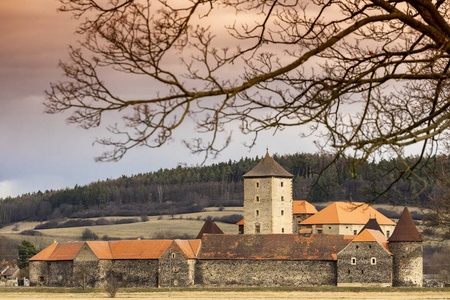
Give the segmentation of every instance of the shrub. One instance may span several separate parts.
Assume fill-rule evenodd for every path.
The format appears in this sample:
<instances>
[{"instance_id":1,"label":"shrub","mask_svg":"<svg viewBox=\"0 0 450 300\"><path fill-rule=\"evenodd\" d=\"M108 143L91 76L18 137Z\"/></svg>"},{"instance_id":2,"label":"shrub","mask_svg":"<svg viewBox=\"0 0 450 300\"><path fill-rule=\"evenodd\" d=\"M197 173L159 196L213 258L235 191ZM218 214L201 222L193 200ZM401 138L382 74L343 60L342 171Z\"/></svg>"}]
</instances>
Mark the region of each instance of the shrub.
<instances>
[{"instance_id":1,"label":"shrub","mask_svg":"<svg viewBox=\"0 0 450 300\"><path fill-rule=\"evenodd\" d=\"M58 228L63 228L80 227L89 226L93 226L95 225L95 221L94 220L80 219L73 219L64 222L58 225Z\"/></svg>"},{"instance_id":2,"label":"shrub","mask_svg":"<svg viewBox=\"0 0 450 300\"><path fill-rule=\"evenodd\" d=\"M87 241L92 241L97 240L99 239L98 235L91 231L90 229L86 228L82 233L81 238L82 240Z\"/></svg>"},{"instance_id":3,"label":"shrub","mask_svg":"<svg viewBox=\"0 0 450 300\"><path fill-rule=\"evenodd\" d=\"M50 221L42 224L36 225L34 229L46 229L57 228L59 224L59 222L57 221Z\"/></svg>"},{"instance_id":4,"label":"shrub","mask_svg":"<svg viewBox=\"0 0 450 300\"><path fill-rule=\"evenodd\" d=\"M126 224L135 223L139 221L137 218L126 218L122 219L117 219L113 221L113 224Z\"/></svg>"},{"instance_id":5,"label":"shrub","mask_svg":"<svg viewBox=\"0 0 450 300\"><path fill-rule=\"evenodd\" d=\"M243 215L239 214L231 214L233 215L228 215L221 217L215 219L215 221L232 224L235 224L240 221L244 218Z\"/></svg>"},{"instance_id":6,"label":"shrub","mask_svg":"<svg viewBox=\"0 0 450 300\"><path fill-rule=\"evenodd\" d=\"M95 223L97 225L110 225L110 221L104 218L100 218L96 220Z\"/></svg>"},{"instance_id":7,"label":"shrub","mask_svg":"<svg viewBox=\"0 0 450 300\"><path fill-rule=\"evenodd\" d=\"M147 215L141 215L140 220L141 218L141 222L147 222L149 219Z\"/></svg>"},{"instance_id":8,"label":"shrub","mask_svg":"<svg viewBox=\"0 0 450 300\"><path fill-rule=\"evenodd\" d=\"M25 230L20 233L21 235L36 236L40 236L44 235L40 232L35 230Z\"/></svg>"}]
</instances>

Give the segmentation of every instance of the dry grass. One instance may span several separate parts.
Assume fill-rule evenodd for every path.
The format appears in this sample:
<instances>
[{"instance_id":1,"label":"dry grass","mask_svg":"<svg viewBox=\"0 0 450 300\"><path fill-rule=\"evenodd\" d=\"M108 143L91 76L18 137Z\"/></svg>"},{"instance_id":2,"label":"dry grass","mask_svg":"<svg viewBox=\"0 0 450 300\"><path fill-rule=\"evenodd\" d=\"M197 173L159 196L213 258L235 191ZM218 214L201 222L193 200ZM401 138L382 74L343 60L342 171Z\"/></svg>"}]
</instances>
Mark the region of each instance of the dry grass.
<instances>
[{"instance_id":1,"label":"dry grass","mask_svg":"<svg viewBox=\"0 0 450 300\"><path fill-rule=\"evenodd\" d=\"M19 231L13 231L14 224L5 227L0 229L0 234L16 240L21 240L26 239L41 248L50 245L55 239L59 242L74 240L79 240L83 231L88 228L101 238L105 235L124 239L128 238L132 239L141 237L146 238L153 238L156 234L169 231L178 235L187 234L195 238L204 223L203 219L209 216L216 218L227 215L243 213L243 207L229 207L225 208L221 211L215 207L211 207L202 212L189 214L184 214L172 215L154 216L149 216L149 221L126 224L122 224L84 227L60 228L37 230L45 235L39 237L19 235L19 232L23 230L33 229L40 222L19 222ZM234 234L238 233L237 225L217 222L218 226L227 234ZM109 220L130 218L132 217L104 217Z\"/></svg>"},{"instance_id":2,"label":"dry grass","mask_svg":"<svg viewBox=\"0 0 450 300\"><path fill-rule=\"evenodd\" d=\"M185 299L246 299L250 300L257 299L412 299L450 299L450 289L422 289L374 288L366 289L362 288L350 289L345 289L333 287L309 287L304 288L245 288L216 289L212 288L204 289L177 289L169 291L168 289L142 289L142 291L136 291L133 289L128 289L120 290L115 298L138 299L148 298L157 299L170 299L174 298ZM99 289L84 292L80 290L55 288L47 288L47 290L41 290L34 288L18 288L14 289L0 289L0 298L9 299L83 299L104 298L108 297L106 293Z\"/></svg>"}]
</instances>

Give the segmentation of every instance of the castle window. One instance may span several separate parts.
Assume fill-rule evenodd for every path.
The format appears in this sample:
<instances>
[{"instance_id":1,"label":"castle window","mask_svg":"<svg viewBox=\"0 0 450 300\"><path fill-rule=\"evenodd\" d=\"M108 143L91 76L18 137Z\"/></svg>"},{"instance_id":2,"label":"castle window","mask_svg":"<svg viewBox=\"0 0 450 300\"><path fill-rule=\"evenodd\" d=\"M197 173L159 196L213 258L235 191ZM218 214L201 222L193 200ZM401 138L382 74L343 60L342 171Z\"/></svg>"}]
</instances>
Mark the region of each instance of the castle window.
<instances>
[{"instance_id":1,"label":"castle window","mask_svg":"<svg viewBox=\"0 0 450 300\"><path fill-rule=\"evenodd\" d=\"M284 196L281 196L281 201L284 201Z\"/></svg>"},{"instance_id":2,"label":"castle window","mask_svg":"<svg viewBox=\"0 0 450 300\"><path fill-rule=\"evenodd\" d=\"M284 210L281 210L281 216L285 215L284 214Z\"/></svg>"},{"instance_id":3,"label":"castle window","mask_svg":"<svg viewBox=\"0 0 450 300\"><path fill-rule=\"evenodd\" d=\"M349 268L348 270L348 274L352 273L351 272Z\"/></svg>"},{"instance_id":4,"label":"castle window","mask_svg":"<svg viewBox=\"0 0 450 300\"><path fill-rule=\"evenodd\" d=\"M389 238L390 236L390 232L388 229L386 232L386 237Z\"/></svg>"},{"instance_id":5,"label":"castle window","mask_svg":"<svg viewBox=\"0 0 450 300\"><path fill-rule=\"evenodd\" d=\"M357 230L355 230L353 231L354 235L357 235Z\"/></svg>"},{"instance_id":6,"label":"castle window","mask_svg":"<svg viewBox=\"0 0 450 300\"><path fill-rule=\"evenodd\" d=\"M284 233L284 228L281 228L281 232Z\"/></svg>"},{"instance_id":7,"label":"castle window","mask_svg":"<svg viewBox=\"0 0 450 300\"><path fill-rule=\"evenodd\" d=\"M45 279L44 276L39 276L39 282L44 282Z\"/></svg>"},{"instance_id":8,"label":"castle window","mask_svg":"<svg viewBox=\"0 0 450 300\"><path fill-rule=\"evenodd\" d=\"M259 209L258 211L257 209L255 213L257 217L261 214L259 214Z\"/></svg>"},{"instance_id":9,"label":"castle window","mask_svg":"<svg viewBox=\"0 0 450 300\"><path fill-rule=\"evenodd\" d=\"M364 274L364 270L361 270L361 274Z\"/></svg>"},{"instance_id":10,"label":"castle window","mask_svg":"<svg viewBox=\"0 0 450 300\"><path fill-rule=\"evenodd\" d=\"M284 182L282 180L281 185L282 188L284 183Z\"/></svg>"},{"instance_id":11,"label":"castle window","mask_svg":"<svg viewBox=\"0 0 450 300\"><path fill-rule=\"evenodd\" d=\"M356 245L356 249L360 248L358 247L360 246Z\"/></svg>"},{"instance_id":12,"label":"castle window","mask_svg":"<svg viewBox=\"0 0 450 300\"><path fill-rule=\"evenodd\" d=\"M372 257L370 263L371 261L371 265L376 265L376 258L374 257Z\"/></svg>"},{"instance_id":13,"label":"castle window","mask_svg":"<svg viewBox=\"0 0 450 300\"><path fill-rule=\"evenodd\" d=\"M261 230L260 232L260 226L261 225L257 224L255 226L255 232L256 234L260 234Z\"/></svg>"},{"instance_id":14,"label":"castle window","mask_svg":"<svg viewBox=\"0 0 450 300\"><path fill-rule=\"evenodd\" d=\"M371 245L369 245L369 249L371 249Z\"/></svg>"},{"instance_id":15,"label":"castle window","mask_svg":"<svg viewBox=\"0 0 450 300\"><path fill-rule=\"evenodd\" d=\"M351 259L351 265L356 265L356 259L357 258L353 257Z\"/></svg>"},{"instance_id":16,"label":"castle window","mask_svg":"<svg viewBox=\"0 0 450 300\"><path fill-rule=\"evenodd\" d=\"M317 232L318 234L322 234L322 230L320 229L318 229Z\"/></svg>"},{"instance_id":17,"label":"castle window","mask_svg":"<svg viewBox=\"0 0 450 300\"><path fill-rule=\"evenodd\" d=\"M331 229L331 226L327 227L330 229Z\"/></svg>"},{"instance_id":18,"label":"castle window","mask_svg":"<svg viewBox=\"0 0 450 300\"><path fill-rule=\"evenodd\" d=\"M259 186L259 182L256 182L256 186L258 189Z\"/></svg>"},{"instance_id":19,"label":"castle window","mask_svg":"<svg viewBox=\"0 0 450 300\"><path fill-rule=\"evenodd\" d=\"M259 203L260 201L259 195L258 197L257 195L255 201Z\"/></svg>"},{"instance_id":20,"label":"castle window","mask_svg":"<svg viewBox=\"0 0 450 300\"><path fill-rule=\"evenodd\" d=\"M174 253L172 253L172 258L175 258L176 256L176 254Z\"/></svg>"}]
</instances>

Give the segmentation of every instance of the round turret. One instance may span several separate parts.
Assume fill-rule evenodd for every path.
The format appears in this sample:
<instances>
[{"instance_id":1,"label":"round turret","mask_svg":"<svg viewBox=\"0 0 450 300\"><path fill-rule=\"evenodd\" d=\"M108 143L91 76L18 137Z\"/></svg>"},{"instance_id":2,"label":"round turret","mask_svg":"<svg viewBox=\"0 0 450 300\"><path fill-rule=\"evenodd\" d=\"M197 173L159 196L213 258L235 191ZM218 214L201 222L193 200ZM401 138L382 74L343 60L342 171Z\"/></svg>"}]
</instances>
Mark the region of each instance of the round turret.
<instances>
[{"instance_id":1,"label":"round turret","mask_svg":"<svg viewBox=\"0 0 450 300\"><path fill-rule=\"evenodd\" d=\"M406 206L392 235L389 239L389 249L393 254L393 286L422 286L423 278L423 249L422 242L423 240L415 225L413 220Z\"/></svg>"}]
</instances>

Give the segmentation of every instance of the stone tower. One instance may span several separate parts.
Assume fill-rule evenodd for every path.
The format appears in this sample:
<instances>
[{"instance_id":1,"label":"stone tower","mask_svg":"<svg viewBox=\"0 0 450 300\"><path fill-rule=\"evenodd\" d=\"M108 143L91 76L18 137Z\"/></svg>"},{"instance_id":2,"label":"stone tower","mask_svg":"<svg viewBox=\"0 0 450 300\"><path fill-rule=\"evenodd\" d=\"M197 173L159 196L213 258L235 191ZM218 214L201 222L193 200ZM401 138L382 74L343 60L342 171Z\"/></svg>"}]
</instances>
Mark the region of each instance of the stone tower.
<instances>
[{"instance_id":1,"label":"stone tower","mask_svg":"<svg viewBox=\"0 0 450 300\"><path fill-rule=\"evenodd\" d=\"M421 287L423 279L423 253L422 238L416 227L408 209L405 206L404 210L392 235L389 239L389 250L394 254L393 265L393 286L416 286Z\"/></svg>"},{"instance_id":2,"label":"stone tower","mask_svg":"<svg viewBox=\"0 0 450 300\"><path fill-rule=\"evenodd\" d=\"M277 163L267 152L264 158L250 171L243 175L244 181L244 230L245 234L274 234L287 233L291 234L293 231L293 210L292 187L292 181L293 175L288 172Z\"/></svg>"}]
</instances>

